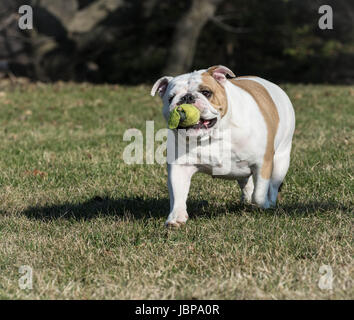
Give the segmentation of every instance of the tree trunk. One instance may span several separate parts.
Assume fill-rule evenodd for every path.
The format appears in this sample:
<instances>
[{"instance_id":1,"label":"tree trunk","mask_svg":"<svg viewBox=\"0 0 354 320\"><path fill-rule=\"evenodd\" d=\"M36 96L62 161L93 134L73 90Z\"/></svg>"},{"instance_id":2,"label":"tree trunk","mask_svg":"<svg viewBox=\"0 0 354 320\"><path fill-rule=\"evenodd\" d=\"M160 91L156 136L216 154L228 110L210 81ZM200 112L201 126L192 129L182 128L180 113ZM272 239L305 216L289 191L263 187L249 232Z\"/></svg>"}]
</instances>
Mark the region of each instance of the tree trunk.
<instances>
[{"instance_id":1,"label":"tree trunk","mask_svg":"<svg viewBox=\"0 0 354 320\"><path fill-rule=\"evenodd\" d=\"M173 75L171 76L187 72L192 65L198 39L203 28L209 19L214 15L218 5L223 1L221 0L193 0L190 10L185 14L177 24L166 67L164 70L164 74Z\"/></svg>"},{"instance_id":2,"label":"tree trunk","mask_svg":"<svg viewBox=\"0 0 354 320\"><path fill-rule=\"evenodd\" d=\"M35 76L42 81L48 81L56 78L67 79L75 78L77 66L90 62L89 59L95 56L95 54L100 52L102 47L111 41L110 29L106 27L104 28L100 25L109 15L124 5L125 0L98 0L94 1L83 9L78 10L78 4L77 0L68 0L67 6L59 2L52 2L52 0L41 0L36 11L42 10L46 15L42 15L43 19L42 25L46 23L49 18L56 22L57 30L52 26L43 31L43 26L40 31L35 29L30 32L31 46ZM37 20L41 19L37 16Z\"/></svg>"},{"instance_id":3,"label":"tree trunk","mask_svg":"<svg viewBox=\"0 0 354 320\"><path fill-rule=\"evenodd\" d=\"M124 1L120 0L99 0L94 2L87 7L77 12L72 20L68 26L68 31L75 33L81 33L90 32L94 28L102 21L111 13L116 10L124 4Z\"/></svg>"}]
</instances>

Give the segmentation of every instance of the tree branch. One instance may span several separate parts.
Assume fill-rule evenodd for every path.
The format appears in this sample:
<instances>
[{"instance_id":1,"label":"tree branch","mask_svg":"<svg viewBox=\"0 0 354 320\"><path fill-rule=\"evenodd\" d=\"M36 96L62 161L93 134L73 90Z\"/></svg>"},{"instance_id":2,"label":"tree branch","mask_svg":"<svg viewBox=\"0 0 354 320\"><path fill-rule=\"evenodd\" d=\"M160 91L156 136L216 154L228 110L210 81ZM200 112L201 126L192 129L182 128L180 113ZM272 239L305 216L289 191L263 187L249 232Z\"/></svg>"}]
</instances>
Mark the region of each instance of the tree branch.
<instances>
[{"instance_id":1,"label":"tree branch","mask_svg":"<svg viewBox=\"0 0 354 320\"><path fill-rule=\"evenodd\" d=\"M221 19L217 17L211 17L210 20L211 21L217 25L219 27L226 31L238 34L247 33L249 32L250 28L238 27L234 27L230 25L223 22L222 19Z\"/></svg>"}]
</instances>

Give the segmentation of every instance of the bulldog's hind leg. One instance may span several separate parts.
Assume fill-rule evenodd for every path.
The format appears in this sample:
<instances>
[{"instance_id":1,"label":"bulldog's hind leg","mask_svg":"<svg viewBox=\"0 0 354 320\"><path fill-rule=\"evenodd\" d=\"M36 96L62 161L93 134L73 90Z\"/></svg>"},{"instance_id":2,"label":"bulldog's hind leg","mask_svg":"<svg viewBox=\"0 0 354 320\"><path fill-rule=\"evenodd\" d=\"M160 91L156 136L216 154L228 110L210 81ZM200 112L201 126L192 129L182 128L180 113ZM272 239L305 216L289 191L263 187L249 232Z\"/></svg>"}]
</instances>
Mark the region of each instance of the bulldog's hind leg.
<instances>
[{"instance_id":1,"label":"bulldog's hind leg","mask_svg":"<svg viewBox=\"0 0 354 320\"><path fill-rule=\"evenodd\" d=\"M290 159L290 149L286 151L279 153L276 152L274 156L273 165L273 169L271 178L270 182L268 195L270 203L271 206L275 206L276 204L279 188L285 177L289 167Z\"/></svg>"},{"instance_id":2,"label":"bulldog's hind leg","mask_svg":"<svg viewBox=\"0 0 354 320\"><path fill-rule=\"evenodd\" d=\"M241 178L237 179L237 180L242 192L241 201L242 202L250 203L252 200L252 194L254 190L254 185L253 181L252 176L245 178Z\"/></svg>"},{"instance_id":3,"label":"bulldog's hind leg","mask_svg":"<svg viewBox=\"0 0 354 320\"><path fill-rule=\"evenodd\" d=\"M264 209L268 209L270 206L270 202L268 197L268 193L270 182L272 163L273 162L269 161L268 162L255 166L252 171L252 175L254 184L254 190L252 196L252 202L258 206Z\"/></svg>"}]
</instances>

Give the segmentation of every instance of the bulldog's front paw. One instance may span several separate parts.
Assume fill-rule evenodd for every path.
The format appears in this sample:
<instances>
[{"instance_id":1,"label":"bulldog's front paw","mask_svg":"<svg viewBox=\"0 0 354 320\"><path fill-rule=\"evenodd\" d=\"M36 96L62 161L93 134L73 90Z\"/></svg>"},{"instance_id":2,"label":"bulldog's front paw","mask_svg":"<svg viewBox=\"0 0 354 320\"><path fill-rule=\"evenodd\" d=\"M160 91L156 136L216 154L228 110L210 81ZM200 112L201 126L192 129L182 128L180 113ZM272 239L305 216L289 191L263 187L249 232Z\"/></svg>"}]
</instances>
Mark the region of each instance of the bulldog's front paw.
<instances>
[{"instance_id":1,"label":"bulldog's front paw","mask_svg":"<svg viewBox=\"0 0 354 320\"><path fill-rule=\"evenodd\" d=\"M184 211L172 211L169 215L167 221L165 222L165 226L168 227L177 228L186 223L186 222L188 218L188 214L187 212L183 210Z\"/></svg>"}]
</instances>

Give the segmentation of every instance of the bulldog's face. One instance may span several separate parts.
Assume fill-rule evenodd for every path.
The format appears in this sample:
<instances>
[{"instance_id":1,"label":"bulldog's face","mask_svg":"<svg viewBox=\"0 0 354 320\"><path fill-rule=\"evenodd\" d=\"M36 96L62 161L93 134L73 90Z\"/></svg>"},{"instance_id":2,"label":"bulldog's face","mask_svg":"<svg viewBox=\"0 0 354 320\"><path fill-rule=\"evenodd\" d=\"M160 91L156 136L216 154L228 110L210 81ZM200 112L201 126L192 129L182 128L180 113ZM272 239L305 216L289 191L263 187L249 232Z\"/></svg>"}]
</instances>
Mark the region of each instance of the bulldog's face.
<instances>
[{"instance_id":1,"label":"bulldog's face","mask_svg":"<svg viewBox=\"0 0 354 320\"><path fill-rule=\"evenodd\" d=\"M200 112L200 119L198 123L190 127L176 128L179 129L185 129L186 135L191 136L200 136L209 135L213 129L217 128L221 118L227 113L227 100L224 85L226 81L226 75L233 77L235 76L232 71L225 67L221 66L215 66L208 69L200 70L174 77L162 77L155 83L151 91L153 97L157 91L163 102L163 114L167 122L168 121L170 113L176 106L185 103L194 105Z\"/></svg>"}]
</instances>

